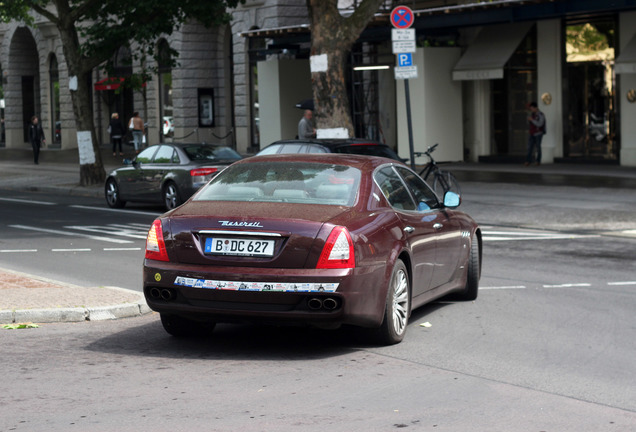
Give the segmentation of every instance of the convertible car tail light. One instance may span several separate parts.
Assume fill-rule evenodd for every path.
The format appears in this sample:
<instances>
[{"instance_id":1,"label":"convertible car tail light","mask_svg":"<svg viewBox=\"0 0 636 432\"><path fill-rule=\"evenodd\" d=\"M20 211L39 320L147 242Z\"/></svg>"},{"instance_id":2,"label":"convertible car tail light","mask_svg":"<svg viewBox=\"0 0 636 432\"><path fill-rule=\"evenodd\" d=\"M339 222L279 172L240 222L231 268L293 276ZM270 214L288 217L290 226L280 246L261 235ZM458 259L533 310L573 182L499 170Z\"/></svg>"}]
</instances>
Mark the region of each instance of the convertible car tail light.
<instances>
[{"instance_id":1,"label":"convertible car tail light","mask_svg":"<svg viewBox=\"0 0 636 432\"><path fill-rule=\"evenodd\" d=\"M355 268L355 260L353 244L349 231L344 226L338 226L333 229L328 238L318 261L317 268L322 269Z\"/></svg>"},{"instance_id":2,"label":"convertible car tail light","mask_svg":"<svg viewBox=\"0 0 636 432\"><path fill-rule=\"evenodd\" d=\"M160 261L169 261L169 259L163 238L163 234L161 221L157 219L153 223L147 235L145 258Z\"/></svg>"},{"instance_id":3,"label":"convertible car tail light","mask_svg":"<svg viewBox=\"0 0 636 432\"><path fill-rule=\"evenodd\" d=\"M190 170L190 174L192 178L192 181L196 183L201 182L206 182L212 178L217 172L219 168L199 168Z\"/></svg>"}]
</instances>

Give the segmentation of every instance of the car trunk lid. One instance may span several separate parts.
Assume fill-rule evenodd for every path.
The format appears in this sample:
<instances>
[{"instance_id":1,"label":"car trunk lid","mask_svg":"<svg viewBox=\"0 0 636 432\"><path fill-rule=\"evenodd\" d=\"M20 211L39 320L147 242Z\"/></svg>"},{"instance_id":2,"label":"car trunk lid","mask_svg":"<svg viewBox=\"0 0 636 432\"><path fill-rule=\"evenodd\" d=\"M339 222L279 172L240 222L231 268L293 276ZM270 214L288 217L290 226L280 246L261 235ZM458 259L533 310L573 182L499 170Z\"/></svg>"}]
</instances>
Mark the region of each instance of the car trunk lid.
<instances>
[{"instance_id":1,"label":"car trunk lid","mask_svg":"<svg viewBox=\"0 0 636 432\"><path fill-rule=\"evenodd\" d=\"M278 268L303 268L309 265L315 266L322 247L329 233L321 229L326 223L348 209L345 207L337 206L304 204L284 205L276 203L210 202L198 202L194 201L172 213L169 219L171 237L172 253L180 263L189 264Z\"/></svg>"}]
</instances>

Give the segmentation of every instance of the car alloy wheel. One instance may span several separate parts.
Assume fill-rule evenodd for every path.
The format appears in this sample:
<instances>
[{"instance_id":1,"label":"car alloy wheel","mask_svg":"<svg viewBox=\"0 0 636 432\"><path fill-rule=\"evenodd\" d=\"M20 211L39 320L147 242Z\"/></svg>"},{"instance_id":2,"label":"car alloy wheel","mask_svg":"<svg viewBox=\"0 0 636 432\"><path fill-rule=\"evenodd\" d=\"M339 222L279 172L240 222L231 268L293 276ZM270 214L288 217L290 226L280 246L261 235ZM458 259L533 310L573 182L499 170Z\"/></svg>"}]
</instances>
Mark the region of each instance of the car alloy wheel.
<instances>
[{"instance_id":1,"label":"car alloy wheel","mask_svg":"<svg viewBox=\"0 0 636 432\"><path fill-rule=\"evenodd\" d=\"M384 318L382 325L376 332L376 337L379 343L390 345L401 342L403 338L407 328L410 309L410 284L407 270L402 260L397 260L390 280Z\"/></svg>"},{"instance_id":2,"label":"car alloy wheel","mask_svg":"<svg viewBox=\"0 0 636 432\"><path fill-rule=\"evenodd\" d=\"M112 208L120 208L124 206L125 202L120 199L119 189L117 184L114 179L110 178L107 182L105 188L105 196L108 206Z\"/></svg>"},{"instance_id":3,"label":"car alloy wheel","mask_svg":"<svg viewBox=\"0 0 636 432\"><path fill-rule=\"evenodd\" d=\"M169 182L164 188L164 203L167 210L171 210L179 206L181 202L176 184Z\"/></svg>"}]
</instances>

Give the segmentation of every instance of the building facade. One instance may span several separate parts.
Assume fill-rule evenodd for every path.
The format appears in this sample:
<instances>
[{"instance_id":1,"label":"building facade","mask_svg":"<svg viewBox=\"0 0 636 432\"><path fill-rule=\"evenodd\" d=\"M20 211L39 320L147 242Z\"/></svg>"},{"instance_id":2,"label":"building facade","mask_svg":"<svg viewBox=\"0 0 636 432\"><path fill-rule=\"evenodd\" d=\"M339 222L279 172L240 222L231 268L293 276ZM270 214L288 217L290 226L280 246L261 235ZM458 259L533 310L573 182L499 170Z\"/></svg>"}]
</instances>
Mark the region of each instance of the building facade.
<instances>
[{"instance_id":1,"label":"building facade","mask_svg":"<svg viewBox=\"0 0 636 432\"><path fill-rule=\"evenodd\" d=\"M388 12L398 3L408 4L414 10L417 47L413 62L418 68L418 78L408 80L415 150L420 151L437 142L436 160L524 162L528 135L528 104L535 100L547 117L547 132L543 140L543 163L578 161L636 166L636 26L636 0L584 0L499 0L492 2L438 1L386 2L351 51L347 86L356 136L383 141L396 149L403 157L409 157L405 81L395 79ZM104 145L108 142L107 125L112 112L119 112L125 121L136 110L149 125L148 142L153 143L170 139L226 143L243 153L252 153L277 139L293 138L302 113L295 104L311 98L310 31L305 0L249 0L232 12L233 22L222 28L207 29L194 22L157 41L158 48L178 50L180 66L159 65L159 73L139 91L120 89L100 70L93 71L93 103L97 132ZM0 147L28 149L26 125L34 113L40 115L50 147L64 149L77 148L66 66L56 28L41 19L32 28L16 22L0 25L0 65L4 127ZM123 47L115 60L115 80L126 77L138 67L125 61L131 47ZM356 5L356 1L341 2L344 14Z\"/></svg>"}]
</instances>

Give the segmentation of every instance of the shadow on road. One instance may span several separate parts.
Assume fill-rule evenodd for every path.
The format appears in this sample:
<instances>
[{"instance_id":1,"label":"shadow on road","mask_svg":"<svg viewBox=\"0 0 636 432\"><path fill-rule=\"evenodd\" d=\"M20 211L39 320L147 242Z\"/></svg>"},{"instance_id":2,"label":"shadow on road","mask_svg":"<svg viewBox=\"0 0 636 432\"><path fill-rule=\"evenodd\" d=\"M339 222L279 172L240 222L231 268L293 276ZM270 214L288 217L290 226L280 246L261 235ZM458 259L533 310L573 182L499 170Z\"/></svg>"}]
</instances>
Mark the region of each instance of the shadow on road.
<instances>
[{"instance_id":1,"label":"shadow on road","mask_svg":"<svg viewBox=\"0 0 636 432\"><path fill-rule=\"evenodd\" d=\"M210 335L187 338L176 338L166 333L160 323L158 314L154 314L150 317L136 319L144 324L132 326L123 331L109 335L86 346L87 350L112 354L146 357L203 359L218 360L273 360L296 361L322 359L345 355L363 348L378 347L373 341L371 332L367 329L345 326L336 330L326 330L301 326L280 326L241 324L219 324ZM421 307L412 313L410 328L417 326L427 315L449 303L437 302ZM409 338L409 330L404 338Z\"/></svg>"}]
</instances>

